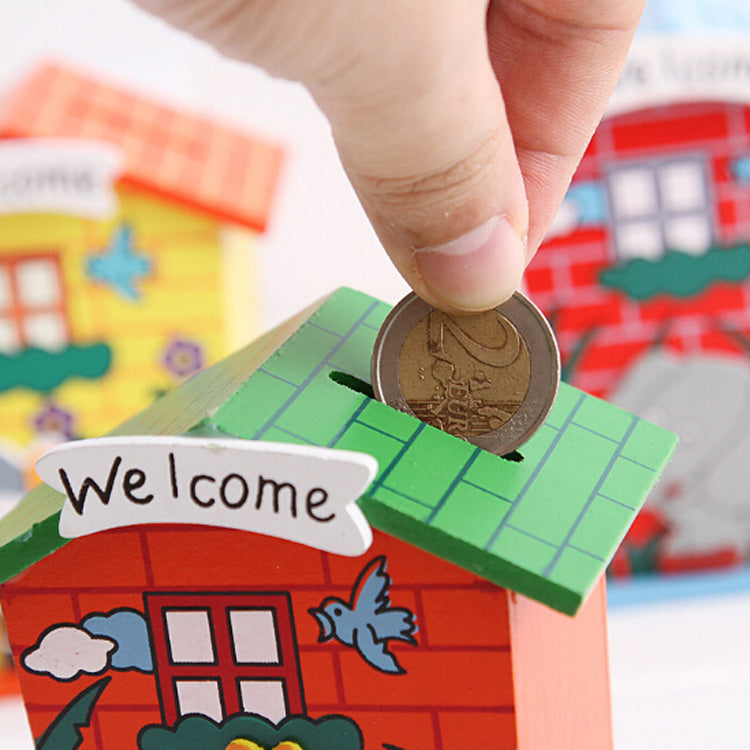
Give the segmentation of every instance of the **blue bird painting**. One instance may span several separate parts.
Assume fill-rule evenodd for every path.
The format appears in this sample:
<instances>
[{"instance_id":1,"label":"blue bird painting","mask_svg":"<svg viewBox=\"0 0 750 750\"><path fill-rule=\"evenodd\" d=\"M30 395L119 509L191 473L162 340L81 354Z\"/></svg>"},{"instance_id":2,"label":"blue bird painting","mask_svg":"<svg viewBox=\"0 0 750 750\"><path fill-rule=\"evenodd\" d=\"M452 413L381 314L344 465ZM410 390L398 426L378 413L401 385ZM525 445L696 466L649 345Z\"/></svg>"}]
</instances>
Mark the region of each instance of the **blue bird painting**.
<instances>
[{"instance_id":1,"label":"blue bird painting","mask_svg":"<svg viewBox=\"0 0 750 750\"><path fill-rule=\"evenodd\" d=\"M392 581L386 570L386 557L380 556L371 561L360 573L353 587L349 602L335 597L329 597L323 600L319 607L308 610L317 620L320 628L319 643L334 639L345 645L356 649L365 661L379 671L391 674L404 674L405 672L389 648L391 641L401 641L414 645L418 644L413 634L417 632L414 615L410 610L391 606L388 593Z\"/></svg>"},{"instance_id":2,"label":"blue bird painting","mask_svg":"<svg viewBox=\"0 0 750 750\"><path fill-rule=\"evenodd\" d=\"M152 263L146 255L140 253L136 250L132 227L124 224L116 228L107 248L98 255L90 255L87 260L86 270L91 279L109 286L123 297L132 301L137 301L141 294L137 283L140 279L149 276L152 272Z\"/></svg>"}]
</instances>

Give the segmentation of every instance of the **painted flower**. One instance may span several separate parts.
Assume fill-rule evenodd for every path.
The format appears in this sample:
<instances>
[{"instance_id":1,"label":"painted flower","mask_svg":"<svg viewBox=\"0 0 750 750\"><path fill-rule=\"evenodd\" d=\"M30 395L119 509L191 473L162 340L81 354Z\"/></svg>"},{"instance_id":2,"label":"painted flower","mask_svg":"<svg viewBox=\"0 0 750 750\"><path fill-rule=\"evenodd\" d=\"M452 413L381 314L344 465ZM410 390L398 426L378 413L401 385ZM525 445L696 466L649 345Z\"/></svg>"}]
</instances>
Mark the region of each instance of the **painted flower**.
<instances>
[{"instance_id":1,"label":"painted flower","mask_svg":"<svg viewBox=\"0 0 750 750\"><path fill-rule=\"evenodd\" d=\"M179 379L193 374L204 367L205 361L203 349L199 343L186 339L176 338L171 340L165 349L161 359L163 366L173 375Z\"/></svg>"},{"instance_id":2,"label":"painted flower","mask_svg":"<svg viewBox=\"0 0 750 750\"><path fill-rule=\"evenodd\" d=\"M75 417L71 412L58 406L51 402L47 402L44 406L33 418L33 424L35 431L39 434L52 434L66 440L71 440L74 436L74 427Z\"/></svg>"}]
</instances>

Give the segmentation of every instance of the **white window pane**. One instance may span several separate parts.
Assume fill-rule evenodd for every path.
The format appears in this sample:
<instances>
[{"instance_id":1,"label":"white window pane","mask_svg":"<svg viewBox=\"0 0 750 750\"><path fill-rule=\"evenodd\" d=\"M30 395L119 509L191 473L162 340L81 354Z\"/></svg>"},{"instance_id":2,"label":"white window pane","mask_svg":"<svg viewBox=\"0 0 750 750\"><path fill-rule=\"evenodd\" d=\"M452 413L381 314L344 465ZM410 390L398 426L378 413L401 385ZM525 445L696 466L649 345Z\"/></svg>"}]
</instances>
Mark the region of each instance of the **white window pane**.
<instances>
[{"instance_id":1,"label":"white window pane","mask_svg":"<svg viewBox=\"0 0 750 750\"><path fill-rule=\"evenodd\" d=\"M642 167L634 167L616 171L610 177L609 184L613 215L618 220L639 217L646 217L655 215L658 210L658 204L654 174L650 168Z\"/></svg>"},{"instance_id":2,"label":"white window pane","mask_svg":"<svg viewBox=\"0 0 750 750\"><path fill-rule=\"evenodd\" d=\"M7 269L0 267L0 311L7 310L11 307L11 296L10 277Z\"/></svg>"},{"instance_id":3,"label":"white window pane","mask_svg":"<svg viewBox=\"0 0 750 750\"><path fill-rule=\"evenodd\" d=\"M20 300L22 305L31 307L57 304L60 300L60 291L56 264L50 260L37 259L21 262L17 268L17 281Z\"/></svg>"},{"instance_id":4,"label":"white window pane","mask_svg":"<svg viewBox=\"0 0 750 750\"><path fill-rule=\"evenodd\" d=\"M633 258L637 257L654 259L661 256L664 249L660 227L658 221L644 221L640 222L629 222L616 226L615 235L615 240L618 253L622 258Z\"/></svg>"},{"instance_id":5,"label":"white window pane","mask_svg":"<svg viewBox=\"0 0 750 750\"><path fill-rule=\"evenodd\" d=\"M218 682L210 680L201 681L195 680L175 680L175 686L180 717L189 714L201 714L219 722L223 719L220 690Z\"/></svg>"},{"instance_id":6,"label":"white window pane","mask_svg":"<svg viewBox=\"0 0 750 750\"><path fill-rule=\"evenodd\" d=\"M703 215L695 215L670 218L665 223L665 236L668 249L693 254L702 254L710 247L712 238L710 223L707 217Z\"/></svg>"},{"instance_id":7,"label":"white window pane","mask_svg":"<svg viewBox=\"0 0 750 750\"><path fill-rule=\"evenodd\" d=\"M204 611L192 611L170 610L166 612L166 627L172 663L214 663L215 659L211 628L208 613Z\"/></svg>"},{"instance_id":8,"label":"white window pane","mask_svg":"<svg viewBox=\"0 0 750 750\"><path fill-rule=\"evenodd\" d=\"M273 610L230 610L229 614L235 659L238 664L258 663L271 664L278 664L280 660L276 634Z\"/></svg>"},{"instance_id":9,"label":"white window pane","mask_svg":"<svg viewBox=\"0 0 750 750\"><path fill-rule=\"evenodd\" d=\"M255 713L265 717L275 723L281 721L287 714L287 710L283 682L279 680L242 680L240 684L240 693L243 711L247 713Z\"/></svg>"},{"instance_id":10,"label":"white window pane","mask_svg":"<svg viewBox=\"0 0 750 750\"><path fill-rule=\"evenodd\" d=\"M29 346L52 350L62 348L67 342L67 333L60 315L55 313L38 313L24 316L23 321L24 334Z\"/></svg>"},{"instance_id":11,"label":"white window pane","mask_svg":"<svg viewBox=\"0 0 750 750\"><path fill-rule=\"evenodd\" d=\"M658 177L662 210L668 212L698 210L705 210L708 202L707 198L703 167L701 163L694 160L669 163L660 168Z\"/></svg>"},{"instance_id":12,"label":"white window pane","mask_svg":"<svg viewBox=\"0 0 750 750\"><path fill-rule=\"evenodd\" d=\"M0 352L5 352L7 353L16 351L19 347L19 342L15 325L9 318L0 318Z\"/></svg>"}]
</instances>

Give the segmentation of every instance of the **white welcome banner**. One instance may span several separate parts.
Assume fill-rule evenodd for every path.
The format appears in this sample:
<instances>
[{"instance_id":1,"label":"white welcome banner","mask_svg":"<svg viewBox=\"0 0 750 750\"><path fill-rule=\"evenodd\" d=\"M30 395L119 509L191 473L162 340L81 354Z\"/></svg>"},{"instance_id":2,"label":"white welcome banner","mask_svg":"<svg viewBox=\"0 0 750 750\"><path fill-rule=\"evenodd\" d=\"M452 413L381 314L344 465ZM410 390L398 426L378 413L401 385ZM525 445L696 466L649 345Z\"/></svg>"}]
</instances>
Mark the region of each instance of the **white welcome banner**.
<instances>
[{"instance_id":1,"label":"white welcome banner","mask_svg":"<svg viewBox=\"0 0 750 750\"><path fill-rule=\"evenodd\" d=\"M37 461L36 468L42 480L67 496L60 517L59 535L72 538L115 527L160 523L197 524L246 530L290 540L330 552L352 556L363 554L373 541L370 527L355 501L365 491L377 472L377 462L370 455L351 451L235 439L147 436L126 436L69 442L52 448Z\"/></svg>"},{"instance_id":2,"label":"white welcome banner","mask_svg":"<svg viewBox=\"0 0 750 750\"><path fill-rule=\"evenodd\" d=\"M689 101L723 101L745 103L750 102L750 46L747 35L717 34L701 35L644 35L633 43L617 87L612 97L607 113L611 115L650 106Z\"/></svg>"},{"instance_id":3,"label":"white welcome banner","mask_svg":"<svg viewBox=\"0 0 750 750\"><path fill-rule=\"evenodd\" d=\"M70 214L90 218L106 219L116 213L119 204L113 185L122 167L123 159L120 150L108 143L76 139L25 139L0 141L0 214L17 213L40 213L44 212Z\"/></svg>"}]
</instances>

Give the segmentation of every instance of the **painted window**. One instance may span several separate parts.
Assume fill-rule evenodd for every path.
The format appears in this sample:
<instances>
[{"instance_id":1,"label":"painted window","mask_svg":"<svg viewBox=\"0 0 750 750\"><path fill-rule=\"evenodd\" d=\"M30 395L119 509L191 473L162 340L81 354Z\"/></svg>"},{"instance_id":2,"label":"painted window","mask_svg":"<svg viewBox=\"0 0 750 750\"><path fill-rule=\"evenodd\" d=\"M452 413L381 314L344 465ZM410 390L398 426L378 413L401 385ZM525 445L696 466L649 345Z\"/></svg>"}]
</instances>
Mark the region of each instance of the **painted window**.
<instances>
[{"instance_id":1,"label":"painted window","mask_svg":"<svg viewBox=\"0 0 750 750\"><path fill-rule=\"evenodd\" d=\"M69 340L69 329L59 257L52 254L27 256L0 257L0 352L8 353L30 347L53 350L63 347Z\"/></svg>"},{"instance_id":2,"label":"painted window","mask_svg":"<svg viewBox=\"0 0 750 750\"><path fill-rule=\"evenodd\" d=\"M690 156L650 162L617 165L608 172L607 180L615 247L618 255L624 259L639 257L657 259L670 249L697 255L704 253L712 244L713 232L706 163L700 156Z\"/></svg>"},{"instance_id":3,"label":"painted window","mask_svg":"<svg viewBox=\"0 0 750 750\"><path fill-rule=\"evenodd\" d=\"M276 722L291 714L303 713L304 705L290 601L287 593L234 594L194 593L184 594L145 594L153 642L156 670L164 719L169 724L190 713L199 713L218 721L237 713L256 713Z\"/></svg>"}]
</instances>

